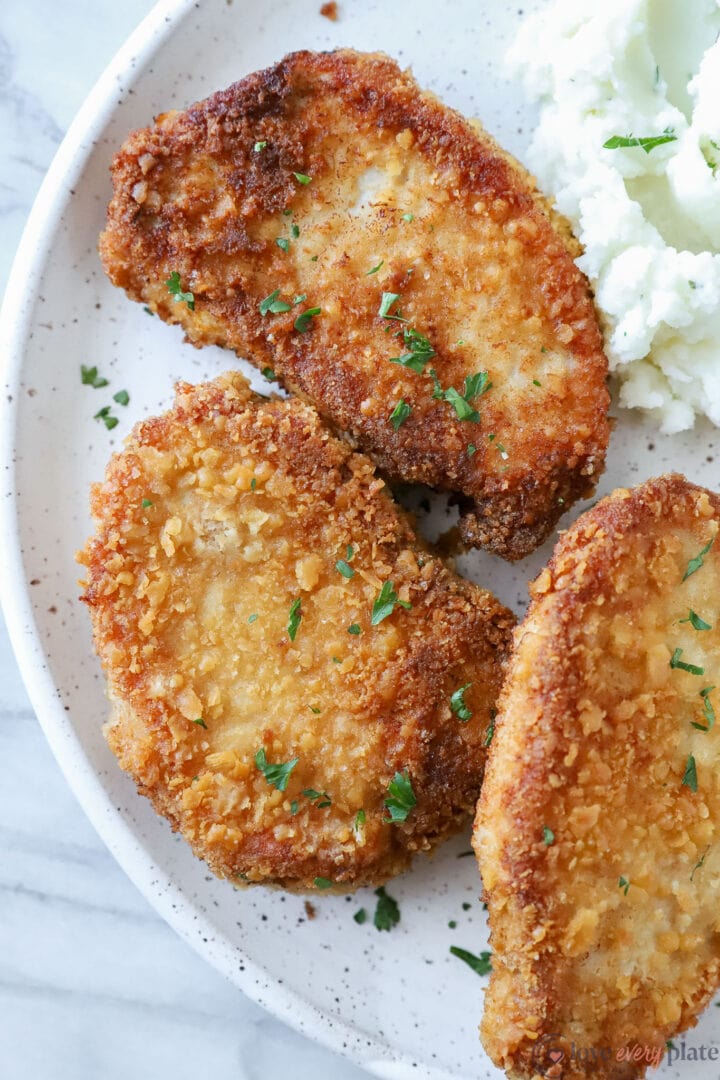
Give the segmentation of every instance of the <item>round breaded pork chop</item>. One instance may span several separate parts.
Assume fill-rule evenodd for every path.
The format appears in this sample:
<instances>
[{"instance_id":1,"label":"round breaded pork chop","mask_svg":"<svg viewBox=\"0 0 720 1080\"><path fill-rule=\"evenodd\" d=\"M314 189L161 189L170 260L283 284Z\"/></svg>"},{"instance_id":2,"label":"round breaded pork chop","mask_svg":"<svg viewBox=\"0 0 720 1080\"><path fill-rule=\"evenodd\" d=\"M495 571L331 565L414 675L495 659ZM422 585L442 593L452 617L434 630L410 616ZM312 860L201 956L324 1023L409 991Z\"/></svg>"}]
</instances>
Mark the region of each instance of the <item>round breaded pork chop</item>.
<instances>
[{"instance_id":1,"label":"round breaded pork chop","mask_svg":"<svg viewBox=\"0 0 720 1080\"><path fill-rule=\"evenodd\" d=\"M666 1041L691 1025L720 984L720 725L720 567L720 497L672 474L611 495L579 519L560 539L550 564L533 583L530 613L516 632L515 647L502 697L474 837L488 902L494 963L480 1032L490 1056L513 1077L546 1076L616 1078L639 1077L664 1054Z\"/></svg>"},{"instance_id":2,"label":"round breaded pork chop","mask_svg":"<svg viewBox=\"0 0 720 1080\"><path fill-rule=\"evenodd\" d=\"M112 711L105 733L123 768L217 875L306 889L379 883L407 867L415 851L428 850L469 819L483 774L486 734L514 619L489 593L457 577L416 538L406 515L394 505L371 462L331 435L312 408L298 401L258 398L238 374L199 387L180 384L172 411L138 425L91 495L97 531L79 557L88 569L84 598L92 617L96 648L107 674Z\"/></svg>"}]
</instances>

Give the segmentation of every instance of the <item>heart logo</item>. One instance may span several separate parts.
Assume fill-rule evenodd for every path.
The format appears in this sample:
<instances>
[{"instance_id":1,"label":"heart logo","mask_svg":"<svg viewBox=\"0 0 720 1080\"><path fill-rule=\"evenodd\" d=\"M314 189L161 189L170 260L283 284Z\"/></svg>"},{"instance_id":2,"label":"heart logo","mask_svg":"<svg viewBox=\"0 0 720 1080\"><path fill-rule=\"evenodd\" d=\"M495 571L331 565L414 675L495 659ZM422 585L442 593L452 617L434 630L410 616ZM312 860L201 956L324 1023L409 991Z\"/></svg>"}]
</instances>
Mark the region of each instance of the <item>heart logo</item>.
<instances>
[{"instance_id":1,"label":"heart logo","mask_svg":"<svg viewBox=\"0 0 720 1080\"><path fill-rule=\"evenodd\" d=\"M554 1049L549 1051L547 1055L551 1061L556 1064L561 1061L564 1056L564 1051L561 1049Z\"/></svg>"}]
</instances>

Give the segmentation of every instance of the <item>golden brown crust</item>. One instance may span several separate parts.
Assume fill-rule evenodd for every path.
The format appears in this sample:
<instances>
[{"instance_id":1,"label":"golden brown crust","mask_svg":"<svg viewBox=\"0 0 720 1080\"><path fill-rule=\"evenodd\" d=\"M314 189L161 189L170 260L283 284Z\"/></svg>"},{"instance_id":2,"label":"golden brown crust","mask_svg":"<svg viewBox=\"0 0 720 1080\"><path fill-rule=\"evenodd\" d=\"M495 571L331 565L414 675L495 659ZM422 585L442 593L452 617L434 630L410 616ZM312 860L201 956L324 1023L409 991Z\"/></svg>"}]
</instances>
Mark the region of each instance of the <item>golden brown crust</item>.
<instances>
[{"instance_id":1,"label":"golden brown crust","mask_svg":"<svg viewBox=\"0 0 720 1080\"><path fill-rule=\"evenodd\" d=\"M342 50L325 54L299 52L180 113L168 113L128 138L112 165L114 192L99 249L109 278L170 322L180 322L192 343L226 345L262 368L270 365L288 388L312 401L337 429L350 432L390 476L457 492L461 497L461 532L464 543L487 547L510 559L520 558L541 542L570 503L591 492L602 469L608 438L607 365L588 285L568 254L566 231L548 216L527 172L487 136L420 88L386 56ZM460 420L451 404L433 398L429 369L434 366L443 387L463 391L465 377L487 369L494 388L475 402L481 421ZM423 375L388 361L408 350L393 332L406 325L427 337L436 351ZM258 303L278 289L282 300L308 296L290 312L260 315ZM195 311L170 296L164 283L174 271L195 297ZM400 295L396 305L409 323L389 322L378 316L383 291ZM323 309L304 334L294 330L294 319L308 306ZM401 397L413 409L396 433L388 415ZM303 185L293 174L312 178Z\"/></svg>"},{"instance_id":2,"label":"golden brown crust","mask_svg":"<svg viewBox=\"0 0 720 1080\"><path fill-rule=\"evenodd\" d=\"M720 945L717 903L720 869L720 728L709 727L704 701L720 713L718 693L702 696L701 691L720 681L720 498L674 474L610 495L585 515L560 539L551 562L533 584L530 612L517 630L477 816L474 840L488 899L494 962L481 1031L489 1055L513 1076L553 1075L549 1049L565 1052L555 1071L564 1077L637 1077L664 1052L665 1041L692 1024L720 982ZM688 564L712 541L701 568L683 580ZM699 675L670 664L674 657L704 670ZM692 755L697 773L697 792L685 774ZM625 1060L622 1053L637 1046L649 1049L638 1059ZM712 629L697 629L688 621L690 608ZM586 1051L584 1062L572 1052L572 1044ZM553 831L554 842L544 843L544 827Z\"/></svg>"},{"instance_id":3,"label":"golden brown crust","mask_svg":"<svg viewBox=\"0 0 720 1080\"><path fill-rule=\"evenodd\" d=\"M218 874L306 889L319 876L345 888L381 881L407 867L414 852L430 849L466 821L479 791L484 761L483 739L499 684L513 617L488 593L456 577L416 539L405 515L393 504L371 462L331 435L312 408L300 402L258 398L238 374L198 387L180 383L174 410L138 425L91 495L97 530L79 559L88 567L84 599L90 608L97 650L107 673L113 714L106 730L110 746L141 789ZM404 823L387 825L384 801L394 773L407 769L418 802ZM285 791L276 790L256 767L255 755L262 746L271 765L298 759ZM387 580L412 610L397 609L377 626L370 625L373 603ZM465 698L474 715L466 724L450 711L450 695L469 682ZM302 618L293 641L288 634L290 608L299 597ZM351 578L336 570L337 560L350 561ZM355 825L358 810L365 811L365 824Z\"/></svg>"}]
</instances>

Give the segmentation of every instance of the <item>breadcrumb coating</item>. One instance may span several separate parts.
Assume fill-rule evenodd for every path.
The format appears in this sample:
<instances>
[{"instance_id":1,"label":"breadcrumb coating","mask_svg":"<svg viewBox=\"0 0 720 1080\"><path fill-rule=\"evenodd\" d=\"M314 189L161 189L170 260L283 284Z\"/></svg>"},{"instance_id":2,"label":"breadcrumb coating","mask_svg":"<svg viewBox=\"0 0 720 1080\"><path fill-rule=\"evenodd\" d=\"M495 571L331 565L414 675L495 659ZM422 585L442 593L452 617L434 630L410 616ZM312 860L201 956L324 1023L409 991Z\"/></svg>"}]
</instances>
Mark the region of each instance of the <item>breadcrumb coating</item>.
<instances>
[{"instance_id":1,"label":"breadcrumb coating","mask_svg":"<svg viewBox=\"0 0 720 1080\"><path fill-rule=\"evenodd\" d=\"M591 493L603 468L608 436L607 364L588 284L572 260L578 252L566 223L549 213L529 174L482 130L436 100L386 56L340 50L330 53L298 52L182 112L165 112L151 127L130 134L111 167L114 191L99 249L109 278L168 322L181 324L192 344L221 344L277 374L287 388L313 402L337 430L348 432L390 477L452 491L459 496L461 541L517 560L543 541L572 502ZM468 379L485 370L493 388L464 402ZM390 362L414 354L414 367ZM165 284L175 273L179 282L172 295ZM381 315L384 295L396 297L387 308Z\"/></svg>"},{"instance_id":2,"label":"breadcrumb coating","mask_svg":"<svg viewBox=\"0 0 720 1080\"><path fill-rule=\"evenodd\" d=\"M480 1033L491 1058L513 1077L549 1076L627 1078L643 1075L649 1062L659 1063L667 1040L692 1025L720 983L720 732L713 719L720 706L720 592L720 498L675 474L618 490L581 517L560 540L550 563L533 583L530 613L517 631L473 835L488 901L494 964ZM583 1047L584 1061L572 1050Z\"/></svg>"},{"instance_id":3,"label":"breadcrumb coating","mask_svg":"<svg viewBox=\"0 0 720 1080\"><path fill-rule=\"evenodd\" d=\"M107 674L112 714L105 731L110 745L141 790L219 876L305 889L375 884L405 869L416 851L429 850L466 821L477 797L483 772L485 736L514 619L489 593L457 577L416 538L405 514L395 506L369 459L333 437L311 407L296 400L263 399L251 393L246 381L235 373L196 388L180 382L172 411L138 425L91 495L97 531L78 558L88 569L83 598L91 612L96 648ZM389 786L399 772L412 788L406 820L388 822ZM464 700L473 716L465 722L451 710L451 695L467 684ZM392 609L378 620L381 593Z\"/></svg>"}]
</instances>

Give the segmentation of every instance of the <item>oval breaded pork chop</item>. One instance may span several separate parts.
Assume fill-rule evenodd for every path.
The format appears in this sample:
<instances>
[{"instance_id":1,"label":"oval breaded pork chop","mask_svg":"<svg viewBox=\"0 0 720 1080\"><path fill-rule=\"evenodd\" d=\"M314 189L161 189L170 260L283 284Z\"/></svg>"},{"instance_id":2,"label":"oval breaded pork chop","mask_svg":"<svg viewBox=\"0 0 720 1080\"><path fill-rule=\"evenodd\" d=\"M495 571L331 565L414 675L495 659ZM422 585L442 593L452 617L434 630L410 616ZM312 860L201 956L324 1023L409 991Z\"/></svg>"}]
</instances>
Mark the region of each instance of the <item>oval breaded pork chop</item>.
<instances>
[{"instance_id":1,"label":"oval breaded pork chop","mask_svg":"<svg viewBox=\"0 0 720 1080\"><path fill-rule=\"evenodd\" d=\"M128 138L112 165L114 192L99 250L110 279L167 321L181 323L193 344L222 344L277 373L287 387L310 400L339 429L351 433L390 476L455 492L460 498L462 540L517 560L541 542L573 500L591 493L603 465L608 437L607 365L589 289L568 251L568 233L546 212L527 172L489 137L420 88L387 57L343 50L324 54L299 52L182 112L169 112Z\"/></svg>"},{"instance_id":2,"label":"oval breaded pork chop","mask_svg":"<svg viewBox=\"0 0 720 1080\"><path fill-rule=\"evenodd\" d=\"M720 497L674 474L610 495L584 516L561 538L551 562L534 583L530 613L520 627L503 692L474 837L488 902L494 963L480 1032L490 1056L513 1077L632 1078L660 1061L667 1041L691 1025L720 984L720 728L720 541Z\"/></svg>"},{"instance_id":3,"label":"oval breaded pork chop","mask_svg":"<svg viewBox=\"0 0 720 1080\"><path fill-rule=\"evenodd\" d=\"M180 384L174 410L138 425L91 496L97 530L79 559L88 568L84 599L90 608L97 650L108 677L112 714L105 733L123 768L219 876L312 889L316 877L346 887L379 882L405 868L416 851L429 849L467 820L479 792L485 753L483 746L514 619L490 594L455 576L416 539L407 518L393 503L369 460L332 436L312 408L300 402L257 398L239 374L196 387Z\"/></svg>"}]
</instances>

